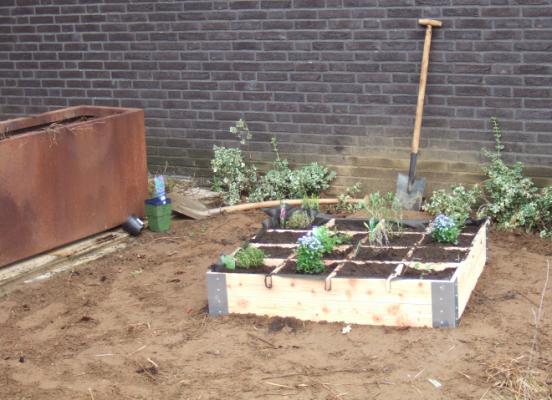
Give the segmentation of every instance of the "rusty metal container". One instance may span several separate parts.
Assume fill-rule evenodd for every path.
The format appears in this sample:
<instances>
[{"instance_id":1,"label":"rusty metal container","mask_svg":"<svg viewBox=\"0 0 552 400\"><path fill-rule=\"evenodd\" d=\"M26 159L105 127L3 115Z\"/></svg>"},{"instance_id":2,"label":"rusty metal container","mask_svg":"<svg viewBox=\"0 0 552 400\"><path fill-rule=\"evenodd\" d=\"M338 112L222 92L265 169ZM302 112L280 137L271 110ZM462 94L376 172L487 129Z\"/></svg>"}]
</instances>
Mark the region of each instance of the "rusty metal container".
<instances>
[{"instance_id":1,"label":"rusty metal container","mask_svg":"<svg viewBox=\"0 0 552 400\"><path fill-rule=\"evenodd\" d=\"M139 109L85 106L78 106L37 115L0 122L0 267L122 224L130 214L144 215L144 201L147 196L147 168L145 142L144 113Z\"/></svg>"}]
</instances>

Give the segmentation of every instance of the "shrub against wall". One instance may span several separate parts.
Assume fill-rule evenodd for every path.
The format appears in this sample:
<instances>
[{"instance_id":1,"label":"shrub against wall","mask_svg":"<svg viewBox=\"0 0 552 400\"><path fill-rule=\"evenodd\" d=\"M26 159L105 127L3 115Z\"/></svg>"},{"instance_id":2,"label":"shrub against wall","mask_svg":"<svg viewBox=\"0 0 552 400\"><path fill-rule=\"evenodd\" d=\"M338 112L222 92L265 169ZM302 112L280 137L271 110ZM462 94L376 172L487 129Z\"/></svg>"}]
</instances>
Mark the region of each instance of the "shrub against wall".
<instances>
[{"instance_id":1,"label":"shrub against wall","mask_svg":"<svg viewBox=\"0 0 552 400\"><path fill-rule=\"evenodd\" d=\"M3 118L79 104L113 105L145 108L150 166L154 168L168 162L180 173L208 176L213 144L230 145L229 125L243 115L256 135L252 147L255 161L271 161L270 137L276 135L282 153L293 163L321 162L339 171L341 184L349 185L361 179L386 189L393 184L397 168L405 169L416 98L419 64L424 31L415 21L420 17L439 18L445 25L434 33L419 170L434 184L455 181L476 181L480 176L481 147L492 147L487 124L489 116L499 116L504 128L505 160L544 166L552 166L551 79L552 0L364 0L126 1L113 2L74 0L60 4L43 1L3 0L0 5L0 113ZM528 174L551 175L530 167Z\"/></svg>"}]
</instances>

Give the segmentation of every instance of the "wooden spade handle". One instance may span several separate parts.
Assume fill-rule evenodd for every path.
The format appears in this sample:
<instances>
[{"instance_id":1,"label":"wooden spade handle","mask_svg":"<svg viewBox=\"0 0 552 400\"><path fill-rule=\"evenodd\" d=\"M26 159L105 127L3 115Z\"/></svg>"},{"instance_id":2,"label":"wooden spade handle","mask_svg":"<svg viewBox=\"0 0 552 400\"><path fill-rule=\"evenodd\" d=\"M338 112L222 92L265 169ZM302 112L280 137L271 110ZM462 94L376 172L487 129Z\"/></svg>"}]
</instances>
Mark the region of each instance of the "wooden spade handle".
<instances>
[{"instance_id":1,"label":"wooden spade handle","mask_svg":"<svg viewBox=\"0 0 552 400\"><path fill-rule=\"evenodd\" d=\"M423 52L420 76L418 96L412 142L411 151L412 154L418 154L419 144L423 114L427 77L429 61L429 57L432 34L432 27L438 27L443 26L441 22L436 20L420 19L418 23L426 26L426 31Z\"/></svg>"},{"instance_id":2,"label":"wooden spade handle","mask_svg":"<svg viewBox=\"0 0 552 400\"><path fill-rule=\"evenodd\" d=\"M421 25L436 27L440 27L442 26L442 22L437 20L427 19L419 19L418 22Z\"/></svg>"}]
</instances>

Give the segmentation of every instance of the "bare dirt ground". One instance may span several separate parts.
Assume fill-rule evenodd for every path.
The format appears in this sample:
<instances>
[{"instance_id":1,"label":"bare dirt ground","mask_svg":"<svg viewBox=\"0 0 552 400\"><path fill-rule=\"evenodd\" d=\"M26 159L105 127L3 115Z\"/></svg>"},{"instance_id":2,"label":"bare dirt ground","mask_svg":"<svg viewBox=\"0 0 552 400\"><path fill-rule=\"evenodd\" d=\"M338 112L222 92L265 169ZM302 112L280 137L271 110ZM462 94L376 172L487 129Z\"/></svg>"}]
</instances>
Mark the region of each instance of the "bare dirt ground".
<instances>
[{"instance_id":1,"label":"bare dirt ground","mask_svg":"<svg viewBox=\"0 0 552 400\"><path fill-rule=\"evenodd\" d=\"M222 251L229 251L257 230L263 217L260 211L219 217L204 221L176 220L170 234L144 233L125 250L45 281L31 284L13 284L8 293L0 299L0 399L106 400L111 399L383 399L483 399L514 398L506 391L496 391L486 378L489 365L517 360L523 368L527 363L535 332L533 312L539 302L545 276L547 259L552 259L552 243L525 236L496 232L491 233L490 259L464 314L460 328L452 330L387 328L353 325L350 334L341 334L342 324L316 323L242 316L210 317L206 315L205 270ZM541 383L551 388L552 354L552 291L550 287L545 296L545 306L534 365ZM438 380L443 386L437 389L428 379Z\"/></svg>"}]
</instances>

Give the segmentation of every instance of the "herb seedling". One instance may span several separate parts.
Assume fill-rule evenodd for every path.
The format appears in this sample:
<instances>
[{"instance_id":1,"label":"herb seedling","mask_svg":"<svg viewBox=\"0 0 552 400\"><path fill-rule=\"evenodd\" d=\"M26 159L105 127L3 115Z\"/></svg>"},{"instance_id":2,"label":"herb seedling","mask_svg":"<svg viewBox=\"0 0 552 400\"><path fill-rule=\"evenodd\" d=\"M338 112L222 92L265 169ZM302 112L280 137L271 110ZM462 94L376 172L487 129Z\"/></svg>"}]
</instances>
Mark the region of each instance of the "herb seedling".
<instances>
[{"instance_id":1,"label":"herb seedling","mask_svg":"<svg viewBox=\"0 0 552 400\"><path fill-rule=\"evenodd\" d=\"M458 239L460 232L459 228L455 221L451 218L442 214L440 214L435 218L430 227L432 237L435 241L443 243L447 243L458 244Z\"/></svg>"},{"instance_id":2,"label":"herb seedling","mask_svg":"<svg viewBox=\"0 0 552 400\"><path fill-rule=\"evenodd\" d=\"M393 193L389 192L385 195L383 195L378 192L374 192L364 198L361 204L362 209L364 209L369 219L367 229L371 231L376 229L376 225L370 221L384 221L384 223L379 227L375 233L379 235L385 233L386 239L392 238L395 234L400 233L401 228L400 221L402 218L402 208L400 203ZM385 240L382 236L381 240Z\"/></svg>"},{"instance_id":3,"label":"herb seedling","mask_svg":"<svg viewBox=\"0 0 552 400\"><path fill-rule=\"evenodd\" d=\"M247 245L246 247L241 249L236 253L235 258L236 266L239 268L249 269L262 267L264 262L265 254L262 250L258 248L253 246Z\"/></svg>"},{"instance_id":4,"label":"herb seedling","mask_svg":"<svg viewBox=\"0 0 552 400\"><path fill-rule=\"evenodd\" d=\"M304 229L308 227L312 223L312 219L308 212L302 209L301 209L294 212L288 219L286 223L286 227L292 229Z\"/></svg>"},{"instance_id":5,"label":"herb seedling","mask_svg":"<svg viewBox=\"0 0 552 400\"><path fill-rule=\"evenodd\" d=\"M303 197L302 201L301 208L305 210L309 210L320 211L319 198L316 194L311 194L310 198L309 196L305 194Z\"/></svg>"},{"instance_id":6,"label":"herb seedling","mask_svg":"<svg viewBox=\"0 0 552 400\"><path fill-rule=\"evenodd\" d=\"M386 224L385 219L378 221L374 218L370 218L368 222L363 224L369 232L368 239L370 245L379 247L388 246L389 244L389 235Z\"/></svg>"},{"instance_id":7,"label":"herb seedling","mask_svg":"<svg viewBox=\"0 0 552 400\"><path fill-rule=\"evenodd\" d=\"M358 205L350 202L356 195L360 193L361 189L361 185L360 182L357 182L351 187L346 188L345 192L338 195L338 203L335 208L337 212L353 213L361 208L360 202Z\"/></svg>"},{"instance_id":8,"label":"herb seedling","mask_svg":"<svg viewBox=\"0 0 552 400\"><path fill-rule=\"evenodd\" d=\"M325 253L332 253L335 247L342 244L349 243L352 238L350 235L339 233L335 230L331 230L325 226L321 226L313 228L312 233L321 243L323 247Z\"/></svg>"},{"instance_id":9,"label":"herb seedling","mask_svg":"<svg viewBox=\"0 0 552 400\"><path fill-rule=\"evenodd\" d=\"M265 253L260 249L249 245L245 245L247 246L241 249L233 256L227 255L223 255L220 257L220 261L226 269L233 270L237 268L245 269L249 269L262 267L264 263Z\"/></svg>"}]
</instances>

